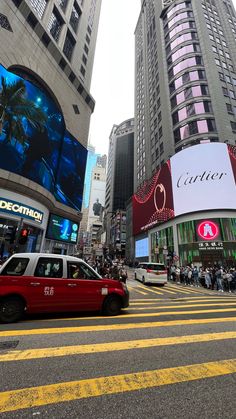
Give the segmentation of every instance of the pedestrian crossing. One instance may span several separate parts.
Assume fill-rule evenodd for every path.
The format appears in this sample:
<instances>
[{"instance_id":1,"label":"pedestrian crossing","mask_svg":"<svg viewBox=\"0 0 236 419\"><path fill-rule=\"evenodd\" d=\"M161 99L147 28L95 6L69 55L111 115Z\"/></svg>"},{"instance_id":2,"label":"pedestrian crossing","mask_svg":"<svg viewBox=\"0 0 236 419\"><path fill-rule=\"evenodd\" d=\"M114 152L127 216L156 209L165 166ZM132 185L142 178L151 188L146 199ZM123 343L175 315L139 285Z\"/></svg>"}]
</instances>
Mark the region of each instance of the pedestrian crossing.
<instances>
[{"instance_id":1,"label":"pedestrian crossing","mask_svg":"<svg viewBox=\"0 0 236 419\"><path fill-rule=\"evenodd\" d=\"M109 408L115 410L109 395L118 398L122 410L122 401L126 393L135 398L142 392L147 395L151 389L164 389L168 386L169 397L174 396L176 389L172 391L172 387L187 383L198 388L204 380L217 379L228 376L236 377L235 341L236 337L236 297L223 295L196 295L190 292L188 297L184 295L180 299L167 300L151 293L152 298L136 298L135 294L131 299L129 308L125 309L121 315L114 317L90 316L86 315L61 317L53 316L36 319L29 318L17 324L0 326L0 367L4 380L0 380L0 414L13 414L24 411L27 418L37 414L43 417L54 417L50 410L57 407L57 417L66 417L71 402L75 411L73 418L79 417L82 400L92 403L92 398L99 398L109 404ZM13 349L1 349L1 342L10 342L17 338L18 346ZM94 417L88 413L87 419ZM219 392L221 387L219 380Z\"/></svg>"},{"instance_id":2,"label":"pedestrian crossing","mask_svg":"<svg viewBox=\"0 0 236 419\"><path fill-rule=\"evenodd\" d=\"M213 291L201 287L197 288L194 287L175 284L168 284L163 287L159 287L144 285L138 282L130 279L127 283L128 288L131 292L143 295L150 296L154 294L167 297L179 295L188 295L195 294L200 295L205 294L216 295L219 293L215 290Z\"/></svg>"}]
</instances>

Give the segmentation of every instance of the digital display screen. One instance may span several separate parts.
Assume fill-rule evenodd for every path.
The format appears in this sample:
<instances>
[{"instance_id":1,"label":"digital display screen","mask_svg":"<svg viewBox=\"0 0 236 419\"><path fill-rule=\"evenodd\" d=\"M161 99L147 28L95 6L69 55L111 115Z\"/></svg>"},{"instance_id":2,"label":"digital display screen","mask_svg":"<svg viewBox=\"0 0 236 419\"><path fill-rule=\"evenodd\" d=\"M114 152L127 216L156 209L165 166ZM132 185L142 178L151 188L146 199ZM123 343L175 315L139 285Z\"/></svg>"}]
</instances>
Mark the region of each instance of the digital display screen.
<instances>
[{"instance_id":1,"label":"digital display screen","mask_svg":"<svg viewBox=\"0 0 236 419\"><path fill-rule=\"evenodd\" d=\"M196 145L183 150L170 158L171 163L172 185L174 204L174 210L175 216L195 211L221 209L236 209L236 190L233 170L227 145L223 143L208 144Z\"/></svg>"},{"instance_id":2,"label":"digital display screen","mask_svg":"<svg viewBox=\"0 0 236 419\"><path fill-rule=\"evenodd\" d=\"M64 242L76 244L77 243L78 231L78 224L74 222L59 216L51 214L50 216L46 237L53 240L62 241Z\"/></svg>"},{"instance_id":3,"label":"digital display screen","mask_svg":"<svg viewBox=\"0 0 236 419\"><path fill-rule=\"evenodd\" d=\"M39 184L52 193L57 200L72 208L80 211L82 203L84 179L86 166L87 150L66 129L63 115L55 100L44 90L33 83L7 70L0 64L0 92L6 96L2 98L7 104L0 133L0 168L23 176ZM11 102L11 95L20 90L15 100Z\"/></svg>"},{"instance_id":4,"label":"digital display screen","mask_svg":"<svg viewBox=\"0 0 236 419\"><path fill-rule=\"evenodd\" d=\"M232 209L236 209L236 147L228 146L223 143L207 143L193 146L185 149L171 157L154 175L150 180L140 187L132 199L133 207L133 234L137 235L171 219L180 215L205 210ZM214 226L206 226L201 228L199 234L210 239Z\"/></svg>"},{"instance_id":5,"label":"digital display screen","mask_svg":"<svg viewBox=\"0 0 236 419\"><path fill-rule=\"evenodd\" d=\"M148 238L143 238L145 239L137 240L135 243L135 257L137 258L141 257L145 257L149 255L148 246Z\"/></svg>"}]
</instances>

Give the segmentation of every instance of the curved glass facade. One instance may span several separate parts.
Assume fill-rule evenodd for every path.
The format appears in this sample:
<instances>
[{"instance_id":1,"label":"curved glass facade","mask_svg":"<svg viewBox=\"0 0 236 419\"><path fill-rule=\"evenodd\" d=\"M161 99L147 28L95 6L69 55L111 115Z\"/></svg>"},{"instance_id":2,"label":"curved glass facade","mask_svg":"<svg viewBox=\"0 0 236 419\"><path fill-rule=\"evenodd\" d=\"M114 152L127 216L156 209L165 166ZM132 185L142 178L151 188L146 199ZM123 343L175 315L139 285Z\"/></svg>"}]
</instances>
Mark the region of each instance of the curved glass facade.
<instances>
[{"instance_id":1,"label":"curved glass facade","mask_svg":"<svg viewBox=\"0 0 236 419\"><path fill-rule=\"evenodd\" d=\"M174 1L163 17L163 24L165 37L169 86L171 97L172 118L175 144L184 140L184 145L193 141L190 137L195 136L200 136L199 142L201 138L212 140L217 133L216 128L204 67L204 63L198 38L191 2L187 0L177 4ZM207 133L211 133L211 137L208 137ZM185 85L187 87L181 89Z\"/></svg>"},{"instance_id":2,"label":"curved glass facade","mask_svg":"<svg viewBox=\"0 0 236 419\"><path fill-rule=\"evenodd\" d=\"M0 130L0 168L17 174L33 181L40 185L52 194L57 201L76 210L81 210L82 202L85 167L86 169L87 150L66 129L64 118L62 113L54 99L48 93L34 83L9 71L0 65L0 91L8 105L1 117L2 126ZM18 90L23 93L16 95L16 99L13 93Z\"/></svg>"}]
</instances>

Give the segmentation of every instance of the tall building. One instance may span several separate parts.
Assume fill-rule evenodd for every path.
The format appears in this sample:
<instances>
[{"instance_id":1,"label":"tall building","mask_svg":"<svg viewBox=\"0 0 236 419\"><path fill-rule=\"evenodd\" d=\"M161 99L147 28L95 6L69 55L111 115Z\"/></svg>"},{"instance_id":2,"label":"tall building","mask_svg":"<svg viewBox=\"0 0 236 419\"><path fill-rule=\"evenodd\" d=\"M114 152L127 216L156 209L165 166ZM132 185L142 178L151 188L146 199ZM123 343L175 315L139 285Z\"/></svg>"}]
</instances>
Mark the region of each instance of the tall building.
<instances>
[{"instance_id":1,"label":"tall building","mask_svg":"<svg viewBox=\"0 0 236 419\"><path fill-rule=\"evenodd\" d=\"M184 266L192 264L205 267L217 265L234 266L236 262L236 111L236 13L231 0L144 0L141 5L141 10L135 33L136 48L135 55L136 76L135 87L135 153L134 176L135 192L128 213L132 218L134 241L130 240L130 249L134 251L133 257L166 264L179 263Z\"/></svg>"},{"instance_id":2,"label":"tall building","mask_svg":"<svg viewBox=\"0 0 236 419\"><path fill-rule=\"evenodd\" d=\"M106 167L98 166L98 165L93 168L92 175L90 192L89 205L88 224L87 231L89 231L90 227L95 220L100 220L104 209L105 200L106 178Z\"/></svg>"},{"instance_id":3,"label":"tall building","mask_svg":"<svg viewBox=\"0 0 236 419\"><path fill-rule=\"evenodd\" d=\"M82 220L80 224L80 233L84 235L85 233L89 231L88 228L90 200L92 183L94 178L94 173L94 169L98 169L95 172L101 171L102 173L103 180L105 183L106 170L107 156L98 154L95 151L95 147L89 144L88 149L87 162L85 175L84 190L82 210L83 215ZM102 204L104 208L104 202L105 198L103 195L103 200Z\"/></svg>"},{"instance_id":4,"label":"tall building","mask_svg":"<svg viewBox=\"0 0 236 419\"><path fill-rule=\"evenodd\" d=\"M0 2L0 31L1 35L0 52L0 74L1 78L0 86L1 100L8 100L6 107L0 109L0 239L1 255L6 255L13 251L49 251L66 253L72 253L77 240L78 225L81 218L81 211L90 117L96 104L90 92L90 87L100 12L101 0L5 0ZM23 246L20 236L22 228L27 230L28 239ZM15 237L8 238L10 231L15 231Z\"/></svg>"},{"instance_id":5,"label":"tall building","mask_svg":"<svg viewBox=\"0 0 236 419\"><path fill-rule=\"evenodd\" d=\"M105 209L107 240L108 245L110 241L109 233L110 231L112 214L116 213L116 211L126 211L126 203L133 193L133 167L134 145L134 119L130 119L123 122L119 125L114 125L111 132L109 140L108 165L106 188Z\"/></svg>"},{"instance_id":6,"label":"tall building","mask_svg":"<svg viewBox=\"0 0 236 419\"><path fill-rule=\"evenodd\" d=\"M95 147L89 144L88 149L87 162L85 176L84 188L83 203L83 208L88 208L89 206L89 199L91 184L92 176L92 172L95 166L99 166L105 168L106 168L106 164L107 156L105 155L101 156L101 155L96 153L95 151Z\"/></svg>"},{"instance_id":7,"label":"tall building","mask_svg":"<svg viewBox=\"0 0 236 419\"><path fill-rule=\"evenodd\" d=\"M144 0L141 6L141 11L135 33L135 64L136 68L135 93L135 172L134 176L135 190L154 174L169 157L189 146L207 142L224 142L235 146L236 140L236 15L232 0Z\"/></svg>"},{"instance_id":8,"label":"tall building","mask_svg":"<svg viewBox=\"0 0 236 419\"><path fill-rule=\"evenodd\" d=\"M134 119L130 119L123 122L119 125L114 125L111 132L109 140L108 163L106 189L105 208L106 212L114 212L118 209L125 210L125 202L132 196L133 190L133 155L134 133Z\"/></svg>"}]
</instances>

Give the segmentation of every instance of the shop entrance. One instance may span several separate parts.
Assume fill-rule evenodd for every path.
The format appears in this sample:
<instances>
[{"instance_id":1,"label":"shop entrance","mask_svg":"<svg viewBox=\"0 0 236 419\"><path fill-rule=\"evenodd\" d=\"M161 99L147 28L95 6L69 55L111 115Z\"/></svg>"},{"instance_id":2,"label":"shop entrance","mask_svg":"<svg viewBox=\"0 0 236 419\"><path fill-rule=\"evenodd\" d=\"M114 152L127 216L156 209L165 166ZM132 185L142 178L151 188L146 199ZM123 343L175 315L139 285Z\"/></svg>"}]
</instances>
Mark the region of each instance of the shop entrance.
<instances>
[{"instance_id":1,"label":"shop entrance","mask_svg":"<svg viewBox=\"0 0 236 419\"><path fill-rule=\"evenodd\" d=\"M203 267L218 265L223 265L224 259L223 250L212 250L208 251L201 251L200 254L200 260L202 264Z\"/></svg>"}]
</instances>

